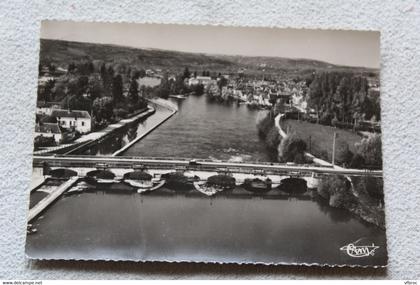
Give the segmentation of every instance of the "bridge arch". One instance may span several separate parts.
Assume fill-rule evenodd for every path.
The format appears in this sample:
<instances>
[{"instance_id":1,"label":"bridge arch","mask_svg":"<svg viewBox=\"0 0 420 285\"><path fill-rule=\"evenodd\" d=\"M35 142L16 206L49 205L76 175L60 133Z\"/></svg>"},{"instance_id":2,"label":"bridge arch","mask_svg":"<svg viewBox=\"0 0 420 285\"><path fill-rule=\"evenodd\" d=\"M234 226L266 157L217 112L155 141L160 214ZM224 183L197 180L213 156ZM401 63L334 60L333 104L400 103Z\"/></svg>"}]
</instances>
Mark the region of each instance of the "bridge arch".
<instances>
[{"instance_id":1,"label":"bridge arch","mask_svg":"<svg viewBox=\"0 0 420 285\"><path fill-rule=\"evenodd\" d=\"M115 178L115 174L111 171L107 170L93 170L88 172L87 172L86 176L91 177L92 177L100 179L113 179Z\"/></svg>"},{"instance_id":2,"label":"bridge arch","mask_svg":"<svg viewBox=\"0 0 420 285\"><path fill-rule=\"evenodd\" d=\"M74 176L78 176L78 172L71 169L65 168L56 168L58 169L54 169L50 170L48 174L53 177L56 178L65 178L67 179Z\"/></svg>"},{"instance_id":3,"label":"bridge arch","mask_svg":"<svg viewBox=\"0 0 420 285\"><path fill-rule=\"evenodd\" d=\"M295 193L297 194L306 192L308 189L307 181L302 177L303 178L295 177L290 177L282 179L280 184L278 187L279 190L289 193Z\"/></svg>"}]
</instances>

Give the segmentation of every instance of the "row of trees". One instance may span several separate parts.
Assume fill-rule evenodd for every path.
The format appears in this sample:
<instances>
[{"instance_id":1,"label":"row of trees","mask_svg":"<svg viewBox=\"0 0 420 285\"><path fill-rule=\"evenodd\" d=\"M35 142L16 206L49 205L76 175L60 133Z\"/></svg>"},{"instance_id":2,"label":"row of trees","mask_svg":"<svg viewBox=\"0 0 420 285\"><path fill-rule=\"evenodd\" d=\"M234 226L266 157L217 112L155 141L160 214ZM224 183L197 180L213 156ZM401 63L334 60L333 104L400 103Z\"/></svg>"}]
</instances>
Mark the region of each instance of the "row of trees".
<instances>
[{"instance_id":1,"label":"row of trees","mask_svg":"<svg viewBox=\"0 0 420 285\"><path fill-rule=\"evenodd\" d=\"M40 85L38 89L38 100L48 102L60 102L62 109L85 110L92 114L94 122L98 126L103 126L117 119L123 118L137 109L141 109L147 106L147 102L139 91L139 78L145 76L145 70L132 70L129 68L124 72L119 68L115 71L114 66L103 64L98 68L90 61L83 61L79 63L70 63L66 74Z\"/></svg>"},{"instance_id":2,"label":"row of trees","mask_svg":"<svg viewBox=\"0 0 420 285\"><path fill-rule=\"evenodd\" d=\"M264 139L269 150L275 152L279 161L286 162L303 163L307 162L303 154L308 150L308 143L303 139L293 130L288 130L287 138L281 138L278 129L273 122L276 115L275 111L278 108L273 108L263 119L258 122L257 127L260 136ZM351 151L347 142L341 141L336 145L335 156L335 162L341 165L352 168L361 168L382 169L382 142L380 134L371 134L369 137L361 139L360 142L356 143L354 152ZM322 154L318 154L321 159L329 161L328 153Z\"/></svg>"},{"instance_id":3,"label":"row of trees","mask_svg":"<svg viewBox=\"0 0 420 285\"><path fill-rule=\"evenodd\" d=\"M321 73L317 73L306 81L309 87L308 102L309 107L313 108L318 111L320 122L330 125L333 122L340 122L354 124L361 120L380 120L380 107L379 96L374 97L370 97L368 91L369 87L366 75L359 75L348 72L325 72Z\"/></svg>"},{"instance_id":4,"label":"row of trees","mask_svg":"<svg viewBox=\"0 0 420 285\"><path fill-rule=\"evenodd\" d=\"M278 161L284 162L305 163L306 161L304 154L307 149L306 142L297 136L296 132L290 132L285 138L281 138L278 128L275 126L274 119L275 115L273 109L262 119L258 122L257 127L260 137L264 139L268 149L276 155Z\"/></svg>"},{"instance_id":5,"label":"row of trees","mask_svg":"<svg viewBox=\"0 0 420 285\"><path fill-rule=\"evenodd\" d=\"M204 87L202 84L198 84L190 86L186 83L186 79L190 78L191 74L187 66L182 73L178 74L174 77L170 78L167 73L164 73L160 83L152 92L152 96L160 97L166 99L168 98L170 94L184 94L193 93L197 95L202 95L204 92ZM195 77L197 72L194 72Z\"/></svg>"},{"instance_id":6,"label":"row of trees","mask_svg":"<svg viewBox=\"0 0 420 285\"><path fill-rule=\"evenodd\" d=\"M346 177L342 175L328 175L321 178L317 191L320 196L328 201L329 205L333 207L342 208L346 209L354 213L363 219L384 229L385 227L385 218L383 209L384 203L383 180L382 178L366 176Z\"/></svg>"}]
</instances>

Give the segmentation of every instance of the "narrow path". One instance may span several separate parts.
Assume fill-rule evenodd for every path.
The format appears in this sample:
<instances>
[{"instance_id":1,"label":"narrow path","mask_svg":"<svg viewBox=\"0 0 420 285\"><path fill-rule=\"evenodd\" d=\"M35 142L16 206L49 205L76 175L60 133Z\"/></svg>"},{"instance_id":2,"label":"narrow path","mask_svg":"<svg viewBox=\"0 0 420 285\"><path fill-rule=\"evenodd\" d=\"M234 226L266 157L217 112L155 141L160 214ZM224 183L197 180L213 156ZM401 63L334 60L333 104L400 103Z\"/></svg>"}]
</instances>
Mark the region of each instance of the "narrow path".
<instances>
[{"instance_id":1,"label":"narrow path","mask_svg":"<svg viewBox=\"0 0 420 285\"><path fill-rule=\"evenodd\" d=\"M76 176L71 178L56 188L56 190L47 196L33 207L29 211L28 218L28 222L32 220L34 218L39 214L54 201L62 194L76 183L79 179L80 178Z\"/></svg>"},{"instance_id":2,"label":"narrow path","mask_svg":"<svg viewBox=\"0 0 420 285\"><path fill-rule=\"evenodd\" d=\"M106 135L107 135L123 127L144 117L154 113L155 109L152 107L148 107L148 110L134 116L130 118L121 120L116 123L108 125L107 127L101 130L96 132L92 132L86 135L81 136L81 137L74 142L78 143L97 140L98 140Z\"/></svg>"},{"instance_id":3,"label":"narrow path","mask_svg":"<svg viewBox=\"0 0 420 285\"><path fill-rule=\"evenodd\" d=\"M333 164L329 162L316 157L310 153L306 152L305 151L304 155L315 163L321 165L321 166L332 167L337 170L345 170L347 169ZM275 126L279 129L279 133L282 138L284 138L288 135L281 129L280 122L281 118L285 115L280 113L280 114L275 117ZM349 182L351 186L351 191L354 196L358 198L359 198L359 195L355 189L353 182L349 176L345 175L346 178Z\"/></svg>"},{"instance_id":4,"label":"narrow path","mask_svg":"<svg viewBox=\"0 0 420 285\"><path fill-rule=\"evenodd\" d=\"M148 109L132 117L125 119L121 120L116 123L108 125L107 127L99 131L93 132L83 135L70 144L61 145L33 152L33 154L40 154L51 153L55 152L59 150L63 150L67 148L72 148L64 154L70 154L80 147L82 147L86 144L92 143L99 140L108 135L120 129L129 124L154 113L155 109L152 107L148 107Z\"/></svg>"},{"instance_id":5,"label":"narrow path","mask_svg":"<svg viewBox=\"0 0 420 285\"><path fill-rule=\"evenodd\" d=\"M330 167L334 167L332 168L343 170L344 168L333 164L329 162L316 157L310 153L306 152L303 154L308 158L312 159L314 163L324 166ZM275 126L278 128L280 136L284 139L287 135L283 130L280 125L280 121L285 114L280 113L280 114L275 117Z\"/></svg>"}]
</instances>

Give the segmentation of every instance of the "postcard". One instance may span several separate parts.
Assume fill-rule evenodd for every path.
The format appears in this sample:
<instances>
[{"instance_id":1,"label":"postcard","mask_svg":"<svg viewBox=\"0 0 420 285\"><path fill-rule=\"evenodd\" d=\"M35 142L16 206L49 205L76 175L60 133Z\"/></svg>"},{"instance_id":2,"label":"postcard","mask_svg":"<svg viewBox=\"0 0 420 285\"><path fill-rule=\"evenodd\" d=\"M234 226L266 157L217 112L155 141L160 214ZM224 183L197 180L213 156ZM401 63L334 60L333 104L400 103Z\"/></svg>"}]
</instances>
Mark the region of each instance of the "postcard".
<instances>
[{"instance_id":1,"label":"postcard","mask_svg":"<svg viewBox=\"0 0 420 285\"><path fill-rule=\"evenodd\" d=\"M109 260L256 264L383 267L387 265L387 254L382 163L380 84L380 33L371 31L324 30L93 22L43 21L41 29L38 85L33 155L33 166L27 229L26 252L28 258L36 260Z\"/></svg>"}]
</instances>

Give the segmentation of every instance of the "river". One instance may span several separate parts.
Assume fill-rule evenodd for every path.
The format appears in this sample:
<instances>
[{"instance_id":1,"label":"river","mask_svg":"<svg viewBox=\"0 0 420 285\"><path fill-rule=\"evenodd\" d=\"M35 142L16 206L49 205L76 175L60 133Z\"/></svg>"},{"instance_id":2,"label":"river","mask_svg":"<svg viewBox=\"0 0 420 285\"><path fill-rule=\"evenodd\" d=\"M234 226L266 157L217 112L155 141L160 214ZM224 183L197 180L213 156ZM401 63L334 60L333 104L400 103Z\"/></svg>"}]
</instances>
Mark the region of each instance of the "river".
<instances>
[{"instance_id":1,"label":"river","mask_svg":"<svg viewBox=\"0 0 420 285\"><path fill-rule=\"evenodd\" d=\"M37 234L29 235L27 241L27 253L30 257L56 259L68 258L81 259L119 259L161 261L195 261L284 263L359 264L363 265L382 264L386 263L386 245L384 232L378 228L357 219L345 210L330 207L323 201L299 198L265 198L248 196L220 195L210 198L192 190L184 195L162 188L148 195L140 195L134 192L127 194L117 194L99 188L95 194L90 192L69 196L63 196L45 212L41 218L32 222L38 230ZM339 248L361 238L368 244L374 243L380 247L374 256L363 258L352 258Z\"/></svg>"},{"instance_id":2,"label":"river","mask_svg":"<svg viewBox=\"0 0 420 285\"><path fill-rule=\"evenodd\" d=\"M169 99L178 106L178 112L167 121L122 154L126 156L169 157L196 158L205 158L238 161L274 161L275 157L268 152L263 140L259 138L256 126L259 119L266 114L266 111L249 109L244 105L231 105L208 102L205 96L190 96L186 99ZM171 111L165 108L157 106L155 114L124 129L112 137L84 152L84 154L97 155L109 155L121 148L152 126L167 116Z\"/></svg>"},{"instance_id":3,"label":"river","mask_svg":"<svg viewBox=\"0 0 420 285\"><path fill-rule=\"evenodd\" d=\"M268 193L275 193L269 197L251 195L220 195L209 198L194 190L182 194L164 187L144 196L133 191L126 194L111 192L98 186L96 191L61 197L33 222L38 232L32 235L28 235L26 249L28 255L35 258L58 259L95 259L175 261L289 263L353 264L364 265L385 265L387 258L385 231L371 224L364 222L346 210L330 207L326 202L307 193L303 195L276 196L279 190L273 189ZM143 139L136 143L123 154L127 156L210 158L237 161L270 161L272 156L266 150L264 143L257 135L256 123L264 111L250 110L243 105L226 105L207 102L205 97L191 97L177 102L179 110L175 115ZM120 132L116 137L106 141L89 151L93 155L109 154L131 141L139 134L166 116L169 111L158 107L156 114ZM350 256L339 248L360 239L363 246L374 244L379 247L373 256L355 258ZM31 195L31 200L39 199L34 191ZM238 187L232 193L241 193L242 188Z\"/></svg>"}]
</instances>

